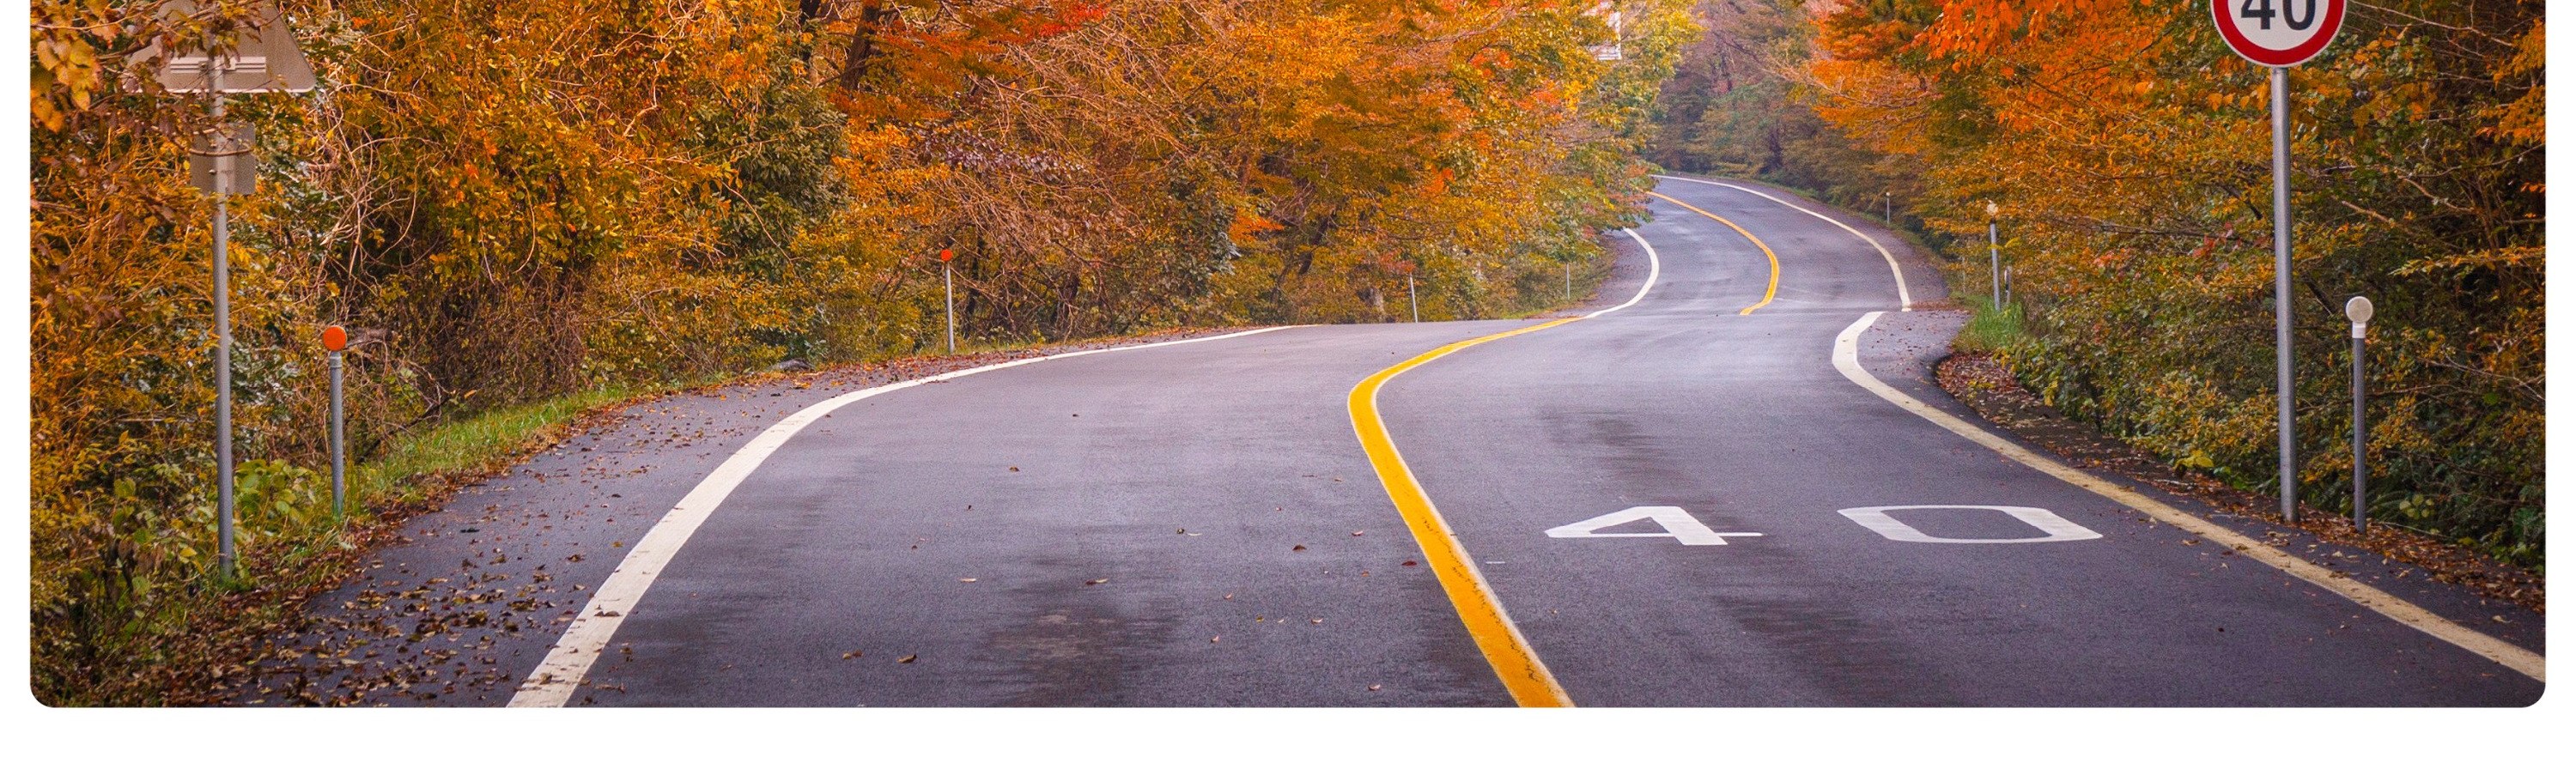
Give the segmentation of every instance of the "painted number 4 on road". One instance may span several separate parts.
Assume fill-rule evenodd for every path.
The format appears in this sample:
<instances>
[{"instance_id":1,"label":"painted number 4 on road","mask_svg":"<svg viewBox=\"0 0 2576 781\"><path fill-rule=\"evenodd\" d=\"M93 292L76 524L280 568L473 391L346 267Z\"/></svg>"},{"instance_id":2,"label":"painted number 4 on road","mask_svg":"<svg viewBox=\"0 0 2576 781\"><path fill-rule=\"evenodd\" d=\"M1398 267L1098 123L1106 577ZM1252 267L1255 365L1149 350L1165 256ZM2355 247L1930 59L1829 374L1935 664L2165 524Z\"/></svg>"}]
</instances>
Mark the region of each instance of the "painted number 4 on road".
<instances>
[{"instance_id":1,"label":"painted number 4 on road","mask_svg":"<svg viewBox=\"0 0 2576 781\"><path fill-rule=\"evenodd\" d=\"M2339 30L2344 16L2346 0L2210 0L2213 18L2222 36L2237 54L2257 64L2272 67L2293 66L2312 58L2329 44Z\"/></svg>"},{"instance_id":2,"label":"painted number 4 on road","mask_svg":"<svg viewBox=\"0 0 2576 781\"><path fill-rule=\"evenodd\" d=\"M1646 506L1617 511L1582 521L1550 529L1546 532L1549 537L1560 538L1666 537L1675 539L1686 545L1727 545L1725 537L1758 537L1764 535L1754 532L1716 532L1681 508L1670 506ZM1598 530L1634 523L1638 521L1652 521L1666 530L1662 532L1621 532L1605 533Z\"/></svg>"}]
</instances>

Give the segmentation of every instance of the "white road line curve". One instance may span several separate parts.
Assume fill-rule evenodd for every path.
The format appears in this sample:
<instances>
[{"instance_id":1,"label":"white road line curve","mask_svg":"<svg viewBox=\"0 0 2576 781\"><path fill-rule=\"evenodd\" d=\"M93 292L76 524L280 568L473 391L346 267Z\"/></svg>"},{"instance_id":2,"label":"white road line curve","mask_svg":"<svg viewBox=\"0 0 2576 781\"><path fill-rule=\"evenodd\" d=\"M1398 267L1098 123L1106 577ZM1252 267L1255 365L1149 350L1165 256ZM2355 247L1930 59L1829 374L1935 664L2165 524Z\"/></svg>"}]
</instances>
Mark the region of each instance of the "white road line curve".
<instances>
[{"instance_id":1,"label":"white road line curve","mask_svg":"<svg viewBox=\"0 0 2576 781\"><path fill-rule=\"evenodd\" d=\"M715 469L650 529L597 589L538 666L528 675L507 705L511 707L560 707L568 701L624 620L683 545L740 484L795 435L825 415L854 402L898 390L1023 365L1073 357L1230 339L1296 327L1281 326L1188 339L1083 350L1021 359L858 390L818 402L786 417L749 441Z\"/></svg>"},{"instance_id":2,"label":"white road line curve","mask_svg":"<svg viewBox=\"0 0 2576 781\"><path fill-rule=\"evenodd\" d=\"M2250 558L2353 601L2363 607L2544 683L2544 656L2458 624L2380 590L2109 481L2042 456L1914 398L1875 378L1860 365L1857 355L1857 341L1884 312L1870 312L1841 332L1832 351L1834 365L1847 379L1903 409L2026 466L2146 514L2155 519L2212 540Z\"/></svg>"},{"instance_id":3,"label":"white road line curve","mask_svg":"<svg viewBox=\"0 0 2576 781\"><path fill-rule=\"evenodd\" d=\"M1618 305L1584 315L1581 319L1589 319L1612 313L1632 306L1638 303L1652 290L1660 275L1660 262L1658 253L1650 244L1632 229L1621 229L1646 252L1650 264L1648 277L1638 291L1627 301Z\"/></svg>"},{"instance_id":4,"label":"white road line curve","mask_svg":"<svg viewBox=\"0 0 2576 781\"><path fill-rule=\"evenodd\" d=\"M1912 298L1900 265L1890 252L1872 237L1837 219L1758 190L1731 183L1668 175L1653 175L1657 178L1731 188L1761 197L1810 215L1839 227L1870 244L1884 259L1896 281L1901 311L1911 311Z\"/></svg>"}]
</instances>

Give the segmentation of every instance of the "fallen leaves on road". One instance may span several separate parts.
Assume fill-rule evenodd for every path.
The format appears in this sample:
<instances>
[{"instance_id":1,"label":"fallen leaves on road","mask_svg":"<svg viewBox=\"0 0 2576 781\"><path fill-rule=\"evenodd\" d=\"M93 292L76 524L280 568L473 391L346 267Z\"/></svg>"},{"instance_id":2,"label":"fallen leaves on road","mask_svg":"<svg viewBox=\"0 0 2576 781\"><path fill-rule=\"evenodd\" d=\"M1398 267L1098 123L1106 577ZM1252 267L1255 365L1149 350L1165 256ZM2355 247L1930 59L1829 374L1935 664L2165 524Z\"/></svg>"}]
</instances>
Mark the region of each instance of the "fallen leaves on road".
<instances>
[{"instance_id":1,"label":"fallen leaves on road","mask_svg":"<svg viewBox=\"0 0 2576 781\"><path fill-rule=\"evenodd\" d=\"M909 654L902 657L896 661L900 664L909 664L914 662L918 659L918 654Z\"/></svg>"},{"instance_id":2,"label":"fallen leaves on road","mask_svg":"<svg viewBox=\"0 0 2576 781\"><path fill-rule=\"evenodd\" d=\"M1094 586L1104 584L1110 581L1108 578L1102 578L1085 581L1085 586Z\"/></svg>"},{"instance_id":3,"label":"fallen leaves on road","mask_svg":"<svg viewBox=\"0 0 2576 781\"><path fill-rule=\"evenodd\" d=\"M964 583L974 583L979 580L976 578L968 577L966 578L959 578L957 582Z\"/></svg>"},{"instance_id":4,"label":"fallen leaves on road","mask_svg":"<svg viewBox=\"0 0 2576 781\"><path fill-rule=\"evenodd\" d=\"M853 651L847 652L841 655L841 658L845 660L860 658L864 655L861 650L854 650Z\"/></svg>"}]
</instances>

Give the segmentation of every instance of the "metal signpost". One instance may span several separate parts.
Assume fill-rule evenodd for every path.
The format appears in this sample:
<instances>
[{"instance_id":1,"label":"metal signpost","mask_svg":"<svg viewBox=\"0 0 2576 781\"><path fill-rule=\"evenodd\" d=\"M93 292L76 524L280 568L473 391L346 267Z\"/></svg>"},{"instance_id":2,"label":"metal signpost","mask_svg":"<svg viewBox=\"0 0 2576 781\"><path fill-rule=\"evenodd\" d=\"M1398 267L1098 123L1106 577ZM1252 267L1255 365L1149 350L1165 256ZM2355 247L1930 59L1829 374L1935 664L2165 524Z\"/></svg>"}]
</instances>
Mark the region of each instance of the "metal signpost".
<instances>
[{"instance_id":1,"label":"metal signpost","mask_svg":"<svg viewBox=\"0 0 2576 781\"><path fill-rule=\"evenodd\" d=\"M2353 486L2352 519L2356 533L2366 533L2366 446L2365 345L2367 324L2374 314L2374 306L2368 298L2357 296L2348 300L2345 311L2351 322L2352 364L2352 436Z\"/></svg>"},{"instance_id":2,"label":"metal signpost","mask_svg":"<svg viewBox=\"0 0 2576 781\"><path fill-rule=\"evenodd\" d=\"M943 308L946 320L946 338L947 352L951 354L956 352L953 277L953 250L943 248L938 255L943 265L943 283L944 287Z\"/></svg>"},{"instance_id":3,"label":"metal signpost","mask_svg":"<svg viewBox=\"0 0 2576 781\"><path fill-rule=\"evenodd\" d=\"M183 51L169 57L156 78L166 90L176 93L209 95L213 125L207 150L191 152L192 181L213 195L212 266L215 343L216 425L218 573L229 578L234 570L234 463L232 445L228 256L228 195L250 192L252 178L240 163L249 154L249 134L245 128L226 128L221 121L226 93L307 92L315 87L313 75L278 10L272 4L260 8L257 23L241 33L233 51ZM193 15L196 3L174 0L163 5L164 14ZM162 55L156 45L139 51L133 59L146 62Z\"/></svg>"},{"instance_id":4,"label":"metal signpost","mask_svg":"<svg viewBox=\"0 0 2576 781\"><path fill-rule=\"evenodd\" d=\"M1997 222L1999 207L1994 201L1988 201L1985 208L1989 221L1990 275L1990 304L1999 309L2002 305L2002 279L2000 267Z\"/></svg>"},{"instance_id":5,"label":"metal signpost","mask_svg":"<svg viewBox=\"0 0 2576 781\"><path fill-rule=\"evenodd\" d=\"M333 325L322 330L322 343L326 347L329 391L329 427L333 516L336 523L345 523L345 478L343 353L348 345L346 331L341 326Z\"/></svg>"},{"instance_id":6,"label":"metal signpost","mask_svg":"<svg viewBox=\"0 0 2576 781\"><path fill-rule=\"evenodd\" d=\"M1408 296L1408 305L1411 312L1412 322L1420 323L1418 301L1415 285L1415 278L1409 274L1407 278Z\"/></svg>"},{"instance_id":7,"label":"metal signpost","mask_svg":"<svg viewBox=\"0 0 2576 781\"><path fill-rule=\"evenodd\" d=\"M2295 521L2297 509L2297 466L2294 422L2291 311L2291 223L2288 174L2290 136L2286 69L2316 56L2332 41L2344 20L2346 0L2211 0L2212 19L2233 52L2269 70L2273 142L2276 345L2276 389L2278 422L2280 501L2284 521Z\"/></svg>"}]
</instances>

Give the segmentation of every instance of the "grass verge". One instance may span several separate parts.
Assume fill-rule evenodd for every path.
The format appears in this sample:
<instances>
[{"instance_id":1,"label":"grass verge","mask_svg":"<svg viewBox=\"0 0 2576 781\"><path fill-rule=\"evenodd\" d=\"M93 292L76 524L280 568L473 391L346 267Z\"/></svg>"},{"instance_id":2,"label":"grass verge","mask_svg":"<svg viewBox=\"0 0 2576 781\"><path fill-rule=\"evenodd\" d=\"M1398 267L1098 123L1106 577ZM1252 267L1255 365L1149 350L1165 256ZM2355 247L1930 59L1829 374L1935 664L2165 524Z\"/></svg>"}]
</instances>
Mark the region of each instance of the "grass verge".
<instances>
[{"instance_id":1,"label":"grass verge","mask_svg":"<svg viewBox=\"0 0 2576 781\"><path fill-rule=\"evenodd\" d=\"M1962 353L1996 353L2009 352L2030 339L2022 327L2023 312L2019 304L1997 308L1990 300L1973 297L1957 297L1971 311L1971 318L1959 331L1953 342L1953 350Z\"/></svg>"},{"instance_id":2,"label":"grass verge","mask_svg":"<svg viewBox=\"0 0 2576 781\"><path fill-rule=\"evenodd\" d=\"M244 538L237 577L222 582L210 576L193 585L166 590L83 644L64 625L32 627L32 692L40 702L54 706L145 706L206 704L218 681L243 669L261 653L263 640L295 621L307 599L353 574L360 555L387 540L411 516L439 505L453 490L485 478L579 430L584 421L685 386L675 385L600 387L544 401L486 411L394 438L380 457L352 466L348 487L349 519L336 525L329 520L327 471L287 468L244 478L246 489L257 479L276 487L244 492L269 498L256 511L301 519Z\"/></svg>"}]
</instances>

